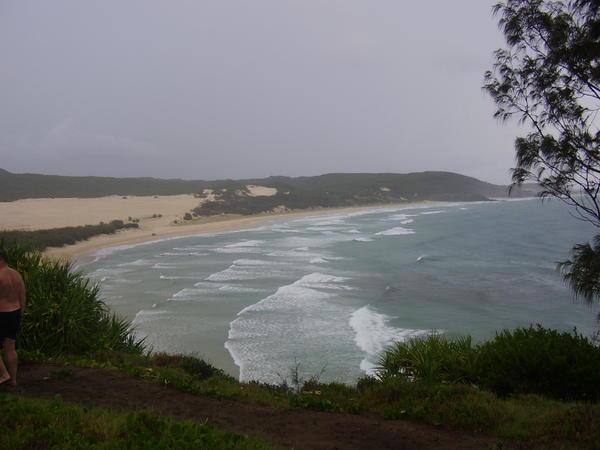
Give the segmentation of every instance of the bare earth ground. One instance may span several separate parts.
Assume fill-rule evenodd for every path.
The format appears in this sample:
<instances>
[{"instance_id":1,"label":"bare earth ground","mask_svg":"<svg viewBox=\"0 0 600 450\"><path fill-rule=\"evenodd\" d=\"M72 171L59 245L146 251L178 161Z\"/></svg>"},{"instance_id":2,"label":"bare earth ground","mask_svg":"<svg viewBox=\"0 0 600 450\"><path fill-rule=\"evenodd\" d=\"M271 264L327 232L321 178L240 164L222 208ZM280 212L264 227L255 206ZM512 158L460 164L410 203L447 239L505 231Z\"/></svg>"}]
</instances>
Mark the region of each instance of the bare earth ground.
<instances>
[{"instance_id":1,"label":"bare earth ground","mask_svg":"<svg viewBox=\"0 0 600 450\"><path fill-rule=\"evenodd\" d=\"M462 432L450 431L430 426L403 421L390 421L372 416L329 413L304 410L279 410L268 407L198 396L181 392L168 387L138 379L116 371L86 368L73 368L74 376L65 380L49 379L50 373L58 367L50 365L28 364L21 367L20 382L23 394L28 396L54 398L57 394L65 401L89 404L101 407L124 409L147 409L163 415L209 423L228 431L244 435L253 435L285 448L308 449L482 449L493 447L498 441L488 437Z\"/></svg>"}]
</instances>

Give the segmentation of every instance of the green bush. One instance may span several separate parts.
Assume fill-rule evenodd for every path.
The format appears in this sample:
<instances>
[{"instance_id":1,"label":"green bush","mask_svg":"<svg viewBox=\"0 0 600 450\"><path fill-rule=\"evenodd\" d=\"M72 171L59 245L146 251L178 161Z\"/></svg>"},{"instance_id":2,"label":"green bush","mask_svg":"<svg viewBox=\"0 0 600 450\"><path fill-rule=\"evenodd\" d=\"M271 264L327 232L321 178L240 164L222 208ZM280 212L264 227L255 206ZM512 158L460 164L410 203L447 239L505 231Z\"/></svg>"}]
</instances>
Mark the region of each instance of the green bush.
<instances>
[{"instance_id":1,"label":"green bush","mask_svg":"<svg viewBox=\"0 0 600 450\"><path fill-rule=\"evenodd\" d=\"M138 223L125 223L120 220L114 220L109 223L102 223L95 225L90 225L39 230L28 231L24 230L10 230L0 231L0 241L3 241L7 246L20 245L39 250L43 250L49 247L60 247L73 244L79 241L86 240L97 235L108 234L113 234L122 229L139 228Z\"/></svg>"},{"instance_id":2,"label":"green bush","mask_svg":"<svg viewBox=\"0 0 600 450\"><path fill-rule=\"evenodd\" d=\"M222 370L216 368L203 360L190 355L183 355L179 354L171 355L164 353L156 353L151 356L152 364L159 367L176 367L180 368L190 375L191 375L198 379L202 380L217 376L224 378L231 378Z\"/></svg>"},{"instance_id":3,"label":"green bush","mask_svg":"<svg viewBox=\"0 0 600 450\"><path fill-rule=\"evenodd\" d=\"M493 340L481 344L478 349L477 377L481 386L502 395L517 393L536 393L562 399L600 400L600 349L589 340L575 331L571 333L546 329L539 326L499 332Z\"/></svg>"},{"instance_id":4,"label":"green bush","mask_svg":"<svg viewBox=\"0 0 600 450\"><path fill-rule=\"evenodd\" d=\"M600 401L600 348L594 345L590 340L575 332L571 333L549 330L538 326L500 332L492 340L473 346L470 337L452 339L437 335L397 343L381 355L378 373L379 379L394 378L430 383L471 383L502 396L513 394L539 394L559 399Z\"/></svg>"},{"instance_id":5,"label":"green bush","mask_svg":"<svg viewBox=\"0 0 600 450\"><path fill-rule=\"evenodd\" d=\"M398 376L411 380L415 379L428 382L445 382L456 383L473 381L476 353L470 337L462 337L451 339L442 335L434 334L424 338L417 338L397 343L389 350L383 353L379 361L380 373L383 377Z\"/></svg>"},{"instance_id":6,"label":"green bush","mask_svg":"<svg viewBox=\"0 0 600 450\"><path fill-rule=\"evenodd\" d=\"M27 305L19 338L19 344L23 349L49 356L64 354L81 354L109 350L141 353L144 349L143 341L137 340L132 333L131 323L111 313L100 297L98 285L91 282L80 273L73 271L70 263L48 260L36 251L29 251L22 247L13 246L6 249L11 263L23 276L27 290Z\"/></svg>"}]
</instances>

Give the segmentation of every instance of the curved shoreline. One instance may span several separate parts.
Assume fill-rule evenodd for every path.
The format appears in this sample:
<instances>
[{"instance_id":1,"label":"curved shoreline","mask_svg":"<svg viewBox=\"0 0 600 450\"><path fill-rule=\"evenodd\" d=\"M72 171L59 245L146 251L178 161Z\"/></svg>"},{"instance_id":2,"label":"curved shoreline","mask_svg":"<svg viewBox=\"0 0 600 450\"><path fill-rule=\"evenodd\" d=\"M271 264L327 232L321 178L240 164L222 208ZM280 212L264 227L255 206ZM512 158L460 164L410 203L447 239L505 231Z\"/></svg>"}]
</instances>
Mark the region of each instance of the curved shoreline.
<instances>
[{"instance_id":1,"label":"curved shoreline","mask_svg":"<svg viewBox=\"0 0 600 450\"><path fill-rule=\"evenodd\" d=\"M399 209L408 209L416 207L433 206L441 202L420 201L418 202L369 205L352 207L328 208L294 211L277 214L260 214L248 216L217 216L216 220L211 218L192 221L192 223L174 224L161 224L153 225L151 220L144 221L138 229L123 230L111 235L101 235L63 247L46 249L45 254L53 258L66 259L79 258L91 255L101 250L124 246L138 245L191 236L215 233L221 233L248 230L272 222L285 221L290 219L341 213L349 213L390 208Z\"/></svg>"}]
</instances>

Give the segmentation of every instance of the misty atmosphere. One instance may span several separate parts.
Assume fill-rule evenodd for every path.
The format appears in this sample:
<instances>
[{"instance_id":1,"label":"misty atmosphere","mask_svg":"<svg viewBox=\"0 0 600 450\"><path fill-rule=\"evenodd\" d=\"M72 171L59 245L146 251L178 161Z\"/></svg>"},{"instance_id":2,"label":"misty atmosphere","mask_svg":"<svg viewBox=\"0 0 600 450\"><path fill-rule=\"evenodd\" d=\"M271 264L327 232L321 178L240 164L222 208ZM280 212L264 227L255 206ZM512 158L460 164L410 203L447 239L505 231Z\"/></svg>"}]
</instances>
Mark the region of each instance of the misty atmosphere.
<instances>
[{"instance_id":1,"label":"misty atmosphere","mask_svg":"<svg viewBox=\"0 0 600 450\"><path fill-rule=\"evenodd\" d=\"M437 2L338 0L105 0L0 0L0 425L0 449L72 448L385 450L408 449L599 449L600 443L600 0L516 0Z\"/></svg>"},{"instance_id":2,"label":"misty atmosphere","mask_svg":"<svg viewBox=\"0 0 600 450\"><path fill-rule=\"evenodd\" d=\"M265 0L259 2L225 1L108 1L89 3L59 0L51 2L0 1L0 49L4 68L0 72L3 100L0 104L0 166L8 171L65 175L136 176L195 179L254 178L276 175L315 175L331 172L408 172L428 170L453 171L498 184L509 183L508 169L514 166L513 144L516 126L499 126L491 117L494 105L482 90L483 72L493 63L492 51L503 44L491 11L492 2L472 0L450 3L416 3L408 7L400 2L384 1L374 4L353 0L320 2Z\"/></svg>"}]
</instances>

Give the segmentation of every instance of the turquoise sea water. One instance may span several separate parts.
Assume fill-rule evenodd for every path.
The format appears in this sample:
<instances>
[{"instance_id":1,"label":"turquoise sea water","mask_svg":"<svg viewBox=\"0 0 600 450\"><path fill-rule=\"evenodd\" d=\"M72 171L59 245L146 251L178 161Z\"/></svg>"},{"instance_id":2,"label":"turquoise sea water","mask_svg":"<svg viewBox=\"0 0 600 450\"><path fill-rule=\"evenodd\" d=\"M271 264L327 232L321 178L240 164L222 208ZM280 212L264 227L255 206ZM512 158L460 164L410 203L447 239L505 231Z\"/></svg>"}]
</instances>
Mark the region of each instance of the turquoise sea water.
<instances>
[{"instance_id":1,"label":"turquoise sea water","mask_svg":"<svg viewBox=\"0 0 600 450\"><path fill-rule=\"evenodd\" d=\"M572 245L592 238L594 228L571 217L567 208L558 201L523 200L388 208L352 213L324 215L271 222L254 230L183 238L99 252L91 262L83 263L80 268L102 283L105 300L113 309L134 321L138 335L144 336L155 350L198 354L242 379L279 383L297 362L306 376L323 372L322 380L352 381L371 369L380 351L391 342L434 331L449 334L470 334L479 339L493 337L495 330L538 323L555 328L591 334L596 328L597 309L575 303L555 270L555 262L566 258Z\"/></svg>"}]
</instances>

